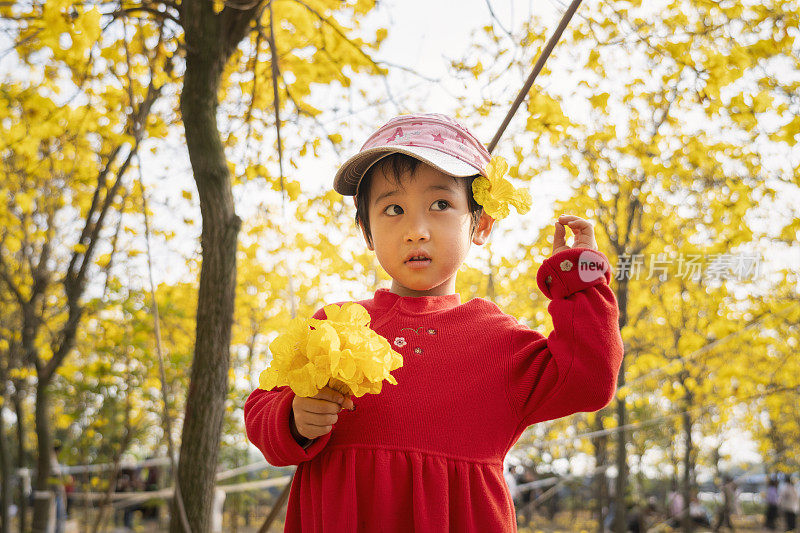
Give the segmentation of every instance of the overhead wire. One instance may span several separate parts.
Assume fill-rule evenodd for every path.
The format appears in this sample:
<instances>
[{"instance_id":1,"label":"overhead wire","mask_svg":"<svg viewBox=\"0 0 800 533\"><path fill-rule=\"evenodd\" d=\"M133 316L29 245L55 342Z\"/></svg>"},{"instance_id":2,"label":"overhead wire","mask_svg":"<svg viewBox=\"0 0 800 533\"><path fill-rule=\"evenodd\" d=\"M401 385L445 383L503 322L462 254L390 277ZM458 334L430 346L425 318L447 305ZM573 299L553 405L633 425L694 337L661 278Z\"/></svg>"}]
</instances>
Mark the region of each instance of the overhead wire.
<instances>
[{"instance_id":1,"label":"overhead wire","mask_svg":"<svg viewBox=\"0 0 800 533\"><path fill-rule=\"evenodd\" d=\"M544 48L537 59L532 70L522 88L515 99L497 131L487 147L489 154L493 152L508 125L524 99L528 94L534 82L561 36L566 27L579 6L582 0L573 0L566 10L554 32L548 40Z\"/></svg>"}]
</instances>

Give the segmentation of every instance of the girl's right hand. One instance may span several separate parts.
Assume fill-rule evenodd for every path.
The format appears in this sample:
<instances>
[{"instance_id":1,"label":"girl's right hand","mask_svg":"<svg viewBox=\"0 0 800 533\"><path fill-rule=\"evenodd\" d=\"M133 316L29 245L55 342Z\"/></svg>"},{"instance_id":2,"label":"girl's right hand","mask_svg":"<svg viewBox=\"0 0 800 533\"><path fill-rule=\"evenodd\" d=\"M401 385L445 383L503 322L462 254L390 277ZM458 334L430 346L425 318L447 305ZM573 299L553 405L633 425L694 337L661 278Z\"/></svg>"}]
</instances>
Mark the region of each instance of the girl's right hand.
<instances>
[{"instance_id":1,"label":"girl's right hand","mask_svg":"<svg viewBox=\"0 0 800 533\"><path fill-rule=\"evenodd\" d=\"M295 396L292 403L292 412L291 425L292 435L299 441L298 436L313 440L330 432L338 419L338 413L344 408L352 411L354 407L353 401L337 391L326 386L316 395L312 397Z\"/></svg>"}]
</instances>

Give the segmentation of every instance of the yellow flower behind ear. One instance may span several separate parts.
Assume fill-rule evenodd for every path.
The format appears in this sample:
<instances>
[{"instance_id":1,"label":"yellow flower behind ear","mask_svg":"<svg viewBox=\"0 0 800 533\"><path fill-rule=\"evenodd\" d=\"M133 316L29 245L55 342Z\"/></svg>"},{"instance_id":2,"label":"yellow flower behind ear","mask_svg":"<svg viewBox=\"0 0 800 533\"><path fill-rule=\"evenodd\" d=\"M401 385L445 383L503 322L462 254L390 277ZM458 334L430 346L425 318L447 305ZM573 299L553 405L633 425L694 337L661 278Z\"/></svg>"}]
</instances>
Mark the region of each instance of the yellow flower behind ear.
<instances>
[{"instance_id":1,"label":"yellow flower behind ear","mask_svg":"<svg viewBox=\"0 0 800 533\"><path fill-rule=\"evenodd\" d=\"M355 303L348 303L341 306L329 305L324 308L328 320L304 319L293 319L286 332L278 336L270 345L273 358L270 366L260 374L259 387L266 390L287 385L299 396L314 396L327 385L347 395L361 396L367 393L380 393L384 379L395 386L397 382L390 372L402 366L402 356L393 350L387 340L369 328L370 316L364 307Z\"/></svg>"},{"instance_id":2,"label":"yellow flower behind ear","mask_svg":"<svg viewBox=\"0 0 800 533\"><path fill-rule=\"evenodd\" d=\"M509 168L506 162L501 156L494 156L486 167L486 173L488 177L480 176L473 181L473 195L477 203L481 205L487 214L496 220L504 218L510 214L509 204L514 206L520 214L525 214L530 210L532 202L530 194L524 189L515 189L513 185L503 177Z\"/></svg>"}]
</instances>

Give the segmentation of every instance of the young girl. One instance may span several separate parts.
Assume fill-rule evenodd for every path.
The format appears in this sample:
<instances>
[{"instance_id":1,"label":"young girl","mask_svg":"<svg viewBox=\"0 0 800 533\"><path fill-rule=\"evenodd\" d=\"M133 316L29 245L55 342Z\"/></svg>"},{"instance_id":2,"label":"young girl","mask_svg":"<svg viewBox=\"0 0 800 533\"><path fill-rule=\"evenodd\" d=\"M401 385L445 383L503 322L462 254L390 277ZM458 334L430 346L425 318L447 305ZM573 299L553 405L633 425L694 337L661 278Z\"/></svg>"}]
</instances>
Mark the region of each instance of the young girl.
<instances>
[{"instance_id":1,"label":"young girl","mask_svg":"<svg viewBox=\"0 0 800 533\"><path fill-rule=\"evenodd\" d=\"M490 158L486 148L459 123L443 115L403 115L382 126L337 173L333 187L343 195L355 196L357 222L369 248L392 279L391 289L379 289L372 298L358 302L370 312L372 330L386 338L403 357L403 366L393 372L399 385L384 385L381 394L360 396L356 402L327 387L311 398L297 396L287 387L252 392L245 405L247 436L274 466L298 465L288 501L286 531L488 532L516 530L515 511L503 474L503 459L528 425L582 411L599 410L615 395L616 379L623 354L616 298L608 285L610 270L606 257L598 252L590 222L565 214L556 221L552 256L544 261L537 274L538 287L551 301L548 308L555 328L547 338L502 312L494 303L478 297L462 304L455 290L456 275L472 244L481 245L488 239L494 221L472 197L472 180L485 173ZM573 247L567 246L565 225L576 235ZM313 317L325 319L322 308Z\"/></svg>"}]
</instances>

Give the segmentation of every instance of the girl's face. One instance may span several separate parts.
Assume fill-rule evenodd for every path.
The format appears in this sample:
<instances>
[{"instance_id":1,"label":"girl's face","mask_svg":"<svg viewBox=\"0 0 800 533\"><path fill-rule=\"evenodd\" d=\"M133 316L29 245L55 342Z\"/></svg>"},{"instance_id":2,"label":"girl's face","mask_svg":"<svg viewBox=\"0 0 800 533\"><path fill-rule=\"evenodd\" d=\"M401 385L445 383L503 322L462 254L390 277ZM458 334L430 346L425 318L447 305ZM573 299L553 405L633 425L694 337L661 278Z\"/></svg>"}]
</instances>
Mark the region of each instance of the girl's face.
<instances>
[{"instance_id":1,"label":"girl's face","mask_svg":"<svg viewBox=\"0 0 800 533\"><path fill-rule=\"evenodd\" d=\"M483 245L491 232L493 219L483 212L473 235L469 236L472 220L468 207L467 194L462 183L457 183L452 177L425 164L420 164L413 175L401 176L401 188L386 177L382 169L373 174L370 188L368 214L371 227L373 245L367 244L370 250L374 250L381 265L392 278L392 292L401 296L437 296L455 293L456 274L467 254L471 243Z\"/></svg>"}]
</instances>

